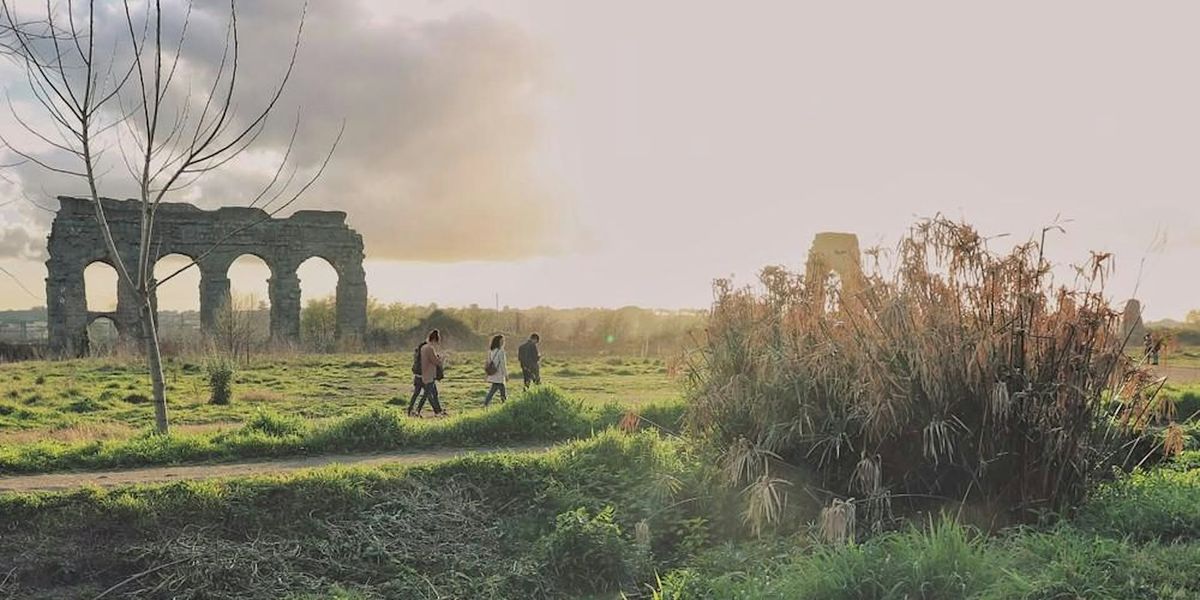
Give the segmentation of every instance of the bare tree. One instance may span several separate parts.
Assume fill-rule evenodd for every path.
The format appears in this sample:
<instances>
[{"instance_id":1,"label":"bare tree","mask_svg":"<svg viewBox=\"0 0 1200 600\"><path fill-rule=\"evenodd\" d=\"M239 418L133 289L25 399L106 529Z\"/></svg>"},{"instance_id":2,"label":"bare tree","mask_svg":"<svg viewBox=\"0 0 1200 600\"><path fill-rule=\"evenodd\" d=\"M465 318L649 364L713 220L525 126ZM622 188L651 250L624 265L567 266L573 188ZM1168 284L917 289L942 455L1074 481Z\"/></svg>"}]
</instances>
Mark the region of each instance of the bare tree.
<instances>
[{"instance_id":1,"label":"bare tree","mask_svg":"<svg viewBox=\"0 0 1200 600\"><path fill-rule=\"evenodd\" d=\"M252 351L267 344L269 336L267 311L260 299L253 295L240 295L231 298L221 309L216 324L215 341L220 349L228 353L232 360L242 359L243 364L249 364Z\"/></svg>"},{"instance_id":2,"label":"bare tree","mask_svg":"<svg viewBox=\"0 0 1200 600\"><path fill-rule=\"evenodd\" d=\"M301 13L292 52L276 86L253 113L238 114L235 99L241 62L236 0L229 0L229 17L223 53L210 83L198 94L191 93L196 78L179 74L193 8L190 2L181 11L178 34L165 34L162 0L150 0L139 10L131 0L121 0L120 23L112 40L100 39L107 30L97 27L97 0L67 0L65 8L47 0L35 19L21 15L14 0L0 0L0 32L8 35L6 46L25 67L29 87L49 126L34 126L9 103L16 122L60 156L58 161L15 147L0 133L0 142L19 158L55 173L86 181L98 228L120 281L137 298L146 361L152 385L157 431L168 431L167 398L154 307L155 290L205 257L214 247L194 258L188 265L155 282L153 275L156 213L164 199L233 160L257 139L278 102L296 63L307 5ZM100 188L108 166L104 156L115 151L137 193L141 216L137 260L128 262L117 250ZM330 145L329 153L311 176L294 185L297 169L284 176L301 120L297 117L290 142L271 180L249 204L263 206L267 219L294 203L322 174L341 136ZM227 235L225 239L262 221L256 221ZM97 48L112 43L108 52Z\"/></svg>"}]
</instances>

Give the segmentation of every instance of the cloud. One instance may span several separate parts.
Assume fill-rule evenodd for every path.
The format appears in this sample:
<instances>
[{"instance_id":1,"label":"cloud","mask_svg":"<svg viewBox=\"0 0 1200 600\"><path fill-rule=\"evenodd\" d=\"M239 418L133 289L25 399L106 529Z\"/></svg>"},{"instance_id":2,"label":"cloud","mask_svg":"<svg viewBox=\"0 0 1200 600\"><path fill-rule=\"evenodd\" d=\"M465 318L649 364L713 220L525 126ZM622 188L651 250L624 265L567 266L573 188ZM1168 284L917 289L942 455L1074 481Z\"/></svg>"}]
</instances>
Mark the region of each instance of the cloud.
<instances>
[{"instance_id":1,"label":"cloud","mask_svg":"<svg viewBox=\"0 0 1200 600\"><path fill-rule=\"evenodd\" d=\"M246 156L206 176L177 200L194 201L202 206L245 205L270 178L271 165L283 153L298 113L302 124L291 159L309 172L321 162L344 121L345 134L324 177L292 208L343 210L364 237L369 258L433 261L506 260L557 254L569 249L575 236L570 202L564 200L554 180L539 170L539 102L553 91L553 78L538 43L517 26L481 12L462 12L436 21L381 17L363 0L313 0L307 15L297 66L269 126ZM299 20L299 4L291 0L258 0L238 3L241 56L236 104L242 119L250 118L268 99L284 72ZM226 31L227 2L198 1L190 18L183 71L189 83L178 90L197 95L220 63ZM27 189L52 195L73 185L26 167L20 172ZM115 166L106 178L102 194L129 194L124 167ZM167 2L170 17L166 30L178 30L182 3ZM29 240L4 229L0 248L15 248ZM126 27L111 11L104 22L105 28ZM9 88L22 83L9 78Z\"/></svg>"},{"instance_id":2,"label":"cloud","mask_svg":"<svg viewBox=\"0 0 1200 600\"><path fill-rule=\"evenodd\" d=\"M23 225L0 225L0 258L10 258L22 260L45 260L45 237L35 233Z\"/></svg>"}]
</instances>

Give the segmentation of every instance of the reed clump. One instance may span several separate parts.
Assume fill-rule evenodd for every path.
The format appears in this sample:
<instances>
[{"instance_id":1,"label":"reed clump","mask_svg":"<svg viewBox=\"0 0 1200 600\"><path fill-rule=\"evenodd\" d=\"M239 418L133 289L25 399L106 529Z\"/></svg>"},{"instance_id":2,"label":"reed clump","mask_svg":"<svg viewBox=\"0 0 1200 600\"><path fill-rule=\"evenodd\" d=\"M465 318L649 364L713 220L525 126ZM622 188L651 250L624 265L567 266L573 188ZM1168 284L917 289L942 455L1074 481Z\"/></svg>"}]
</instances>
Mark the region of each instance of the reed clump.
<instances>
[{"instance_id":1,"label":"reed clump","mask_svg":"<svg viewBox=\"0 0 1200 600\"><path fill-rule=\"evenodd\" d=\"M1025 516L1072 507L1085 495L1092 479L1144 458L1145 445L1137 440L1149 424L1162 421L1171 404L1155 397L1156 380L1126 356L1118 317L1103 292L1112 257L1094 254L1067 286L1055 283L1043 235L1002 254L990 250L986 239L967 225L936 217L915 224L893 252L868 251L862 279L843 291L811 265L809 276L773 266L760 273L761 288L737 288L719 279L707 334L690 371L689 428L724 450L731 483L757 485L782 463L807 467L816 480L804 482L809 493L858 504L858 518L886 519L894 500L948 499L1000 506Z\"/></svg>"}]
</instances>

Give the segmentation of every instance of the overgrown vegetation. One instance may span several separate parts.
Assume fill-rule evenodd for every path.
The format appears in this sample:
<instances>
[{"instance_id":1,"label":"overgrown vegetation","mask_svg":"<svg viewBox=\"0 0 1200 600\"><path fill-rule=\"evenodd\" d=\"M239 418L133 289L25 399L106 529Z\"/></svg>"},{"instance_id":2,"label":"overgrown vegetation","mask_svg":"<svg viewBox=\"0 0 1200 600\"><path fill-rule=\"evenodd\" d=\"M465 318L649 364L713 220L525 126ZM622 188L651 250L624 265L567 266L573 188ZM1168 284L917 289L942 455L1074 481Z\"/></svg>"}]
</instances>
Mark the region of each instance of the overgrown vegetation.
<instances>
[{"instance_id":1,"label":"overgrown vegetation","mask_svg":"<svg viewBox=\"0 0 1200 600\"><path fill-rule=\"evenodd\" d=\"M125 580L113 596L145 598L283 598L308 593L325 599L339 593L365 598L505 598L572 597L584 590L638 592L651 575L650 560L662 565L679 564L678 533L699 511L699 503L682 501L699 496L705 471L680 443L668 441L650 432L631 435L612 431L545 455L489 455L412 469L330 469L294 477L177 484L106 491L91 488L69 493L0 496L0 560L8 573L0 590L22 598L90 597ZM665 489L660 482L668 478L677 483ZM579 570L581 556L589 559L585 570Z\"/></svg>"},{"instance_id":2,"label":"overgrown vegetation","mask_svg":"<svg viewBox=\"0 0 1200 600\"><path fill-rule=\"evenodd\" d=\"M232 382L234 374L232 364L229 360L221 359L211 360L207 367L209 394L209 403L216 405L229 405L233 396L232 387Z\"/></svg>"},{"instance_id":3,"label":"overgrown vegetation","mask_svg":"<svg viewBox=\"0 0 1200 600\"><path fill-rule=\"evenodd\" d=\"M653 596L665 599L864 599L1195 598L1200 591L1193 569L1200 559L1200 488L1195 456L1186 454L1173 465L1119 478L1081 507L1078 518L1047 528L1016 527L993 536L954 522L952 514L928 518L855 544L823 543L815 526L784 535L744 538L729 492L714 484L718 469L693 451L688 443L647 432L631 434L610 430L543 455L513 454L478 456L417 468L325 469L301 475L0 497L0 560L9 570L0 592L23 598L90 597L121 582L114 598L567 598L620 591L630 598Z\"/></svg>"},{"instance_id":4,"label":"overgrown vegetation","mask_svg":"<svg viewBox=\"0 0 1200 600\"><path fill-rule=\"evenodd\" d=\"M1169 418L1170 403L1155 397L1150 375L1129 361L1122 349L1117 320L1103 293L1108 257L1094 255L1071 287L1055 286L1043 239L1030 241L1003 255L988 250L987 240L967 225L937 219L919 223L897 247L894 270L885 270L877 252L860 289L837 290L819 277L808 279L776 267L762 273L763 294L719 281L707 343L694 365L690 428L723 450L731 482L747 488L749 521L760 522L779 516L783 485L794 483L834 504L824 518L862 532L884 526L896 502L968 499L1022 520L1032 512L1066 510L1084 497L1095 477L1109 475L1112 466L1138 463L1149 451L1131 442L1157 419ZM806 477L793 481L776 475L787 464L810 468Z\"/></svg>"}]
</instances>

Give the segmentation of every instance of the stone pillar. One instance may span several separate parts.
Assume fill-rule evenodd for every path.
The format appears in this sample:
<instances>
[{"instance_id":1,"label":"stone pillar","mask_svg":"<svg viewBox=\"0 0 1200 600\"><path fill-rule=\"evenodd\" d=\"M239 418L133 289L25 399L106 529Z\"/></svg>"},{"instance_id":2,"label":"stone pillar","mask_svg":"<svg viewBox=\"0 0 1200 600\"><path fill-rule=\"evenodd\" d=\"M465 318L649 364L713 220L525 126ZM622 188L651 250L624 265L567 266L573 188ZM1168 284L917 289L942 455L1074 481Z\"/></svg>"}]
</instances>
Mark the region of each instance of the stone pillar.
<instances>
[{"instance_id":1,"label":"stone pillar","mask_svg":"<svg viewBox=\"0 0 1200 600\"><path fill-rule=\"evenodd\" d=\"M366 331L367 319L367 307L368 295L364 272L360 262L345 268L339 274L336 296L336 320L335 335L340 340L361 340Z\"/></svg>"},{"instance_id":2,"label":"stone pillar","mask_svg":"<svg viewBox=\"0 0 1200 600\"><path fill-rule=\"evenodd\" d=\"M144 308L138 297L137 292L125 281L118 277L117 288L117 303L114 315L114 323L117 328L121 343L137 342L140 348L144 334L140 321L140 317ZM131 270L130 276L136 278L136 260L132 263L126 262L127 267Z\"/></svg>"},{"instance_id":3,"label":"stone pillar","mask_svg":"<svg viewBox=\"0 0 1200 600\"><path fill-rule=\"evenodd\" d=\"M272 276L268 281L270 301L270 329L272 341L298 343L300 336L301 294L300 283L295 267L272 266Z\"/></svg>"},{"instance_id":4,"label":"stone pillar","mask_svg":"<svg viewBox=\"0 0 1200 600\"><path fill-rule=\"evenodd\" d=\"M83 266L76 264L67 264L52 257L47 263L48 276L46 280L47 290L47 318L49 351L56 356L78 357L87 353L87 308Z\"/></svg>"},{"instance_id":5,"label":"stone pillar","mask_svg":"<svg viewBox=\"0 0 1200 600\"><path fill-rule=\"evenodd\" d=\"M1142 343L1147 331L1142 318L1142 308L1140 302L1136 299L1130 299L1125 303L1121 324L1121 333L1128 348L1138 348Z\"/></svg>"},{"instance_id":6,"label":"stone pillar","mask_svg":"<svg viewBox=\"0 0 1200 600\"><path fill-rule=\"evenodd\" d=\"M216 333L221 311L228 307L231 300L231 285L227 275L228 263L201 262L199 266L201 275L200 282L200 311L201 331L203 335L212 335Z\"/></svg>"}]
</instances>

